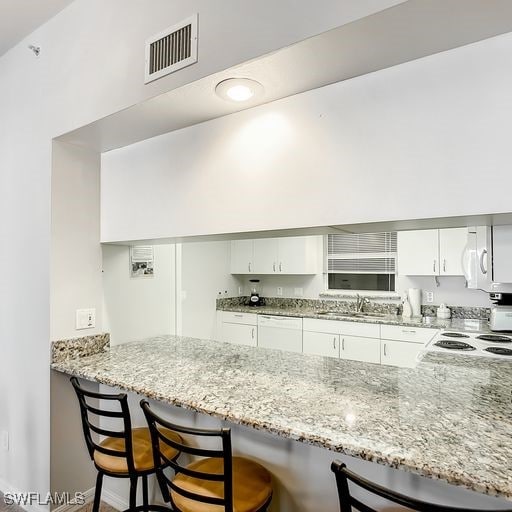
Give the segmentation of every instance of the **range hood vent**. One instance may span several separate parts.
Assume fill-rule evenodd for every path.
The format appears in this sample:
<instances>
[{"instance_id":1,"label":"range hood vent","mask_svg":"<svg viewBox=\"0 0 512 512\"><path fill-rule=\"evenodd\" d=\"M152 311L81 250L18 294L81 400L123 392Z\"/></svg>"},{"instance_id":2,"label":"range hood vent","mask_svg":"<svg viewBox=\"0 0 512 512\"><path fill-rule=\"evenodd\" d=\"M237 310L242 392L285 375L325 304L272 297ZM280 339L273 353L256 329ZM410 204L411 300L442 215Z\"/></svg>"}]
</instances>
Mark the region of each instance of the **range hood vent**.
<instances>
[{"instance_id":1,"label":"range hood vent","mask_svg":"<svg viewBox=\"0 0 512 512\"><path fill-rule=\"evenodd\" d=\"M197 62L198 22L198 15L196 14L172 26L148 39L146 42L145 57L145 83L148 83Z\"/></svg>"}]
</instances>

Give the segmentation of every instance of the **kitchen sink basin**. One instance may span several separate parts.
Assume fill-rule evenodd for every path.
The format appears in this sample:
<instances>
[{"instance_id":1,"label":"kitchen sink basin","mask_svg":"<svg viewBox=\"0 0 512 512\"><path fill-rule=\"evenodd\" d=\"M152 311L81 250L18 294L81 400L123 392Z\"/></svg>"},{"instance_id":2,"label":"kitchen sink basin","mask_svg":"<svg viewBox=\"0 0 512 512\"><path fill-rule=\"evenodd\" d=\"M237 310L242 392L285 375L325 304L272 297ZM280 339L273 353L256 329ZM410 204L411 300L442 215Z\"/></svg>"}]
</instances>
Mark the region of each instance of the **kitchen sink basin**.
<instances>
[{"instance_id":1,"label":"kitchen sink basin","mask_svg":"<svg viewBox=\"0 0 512 512\"><path fill-rule=\"evenodd\" d=\"M323 316L350 317L362 318L373 319L377 319L384 318L388 316L388 314L380 313L376 313L354 312L345 312L327 311L323 311L318 313L318 314Z\"/></svg>"}]
</instances>

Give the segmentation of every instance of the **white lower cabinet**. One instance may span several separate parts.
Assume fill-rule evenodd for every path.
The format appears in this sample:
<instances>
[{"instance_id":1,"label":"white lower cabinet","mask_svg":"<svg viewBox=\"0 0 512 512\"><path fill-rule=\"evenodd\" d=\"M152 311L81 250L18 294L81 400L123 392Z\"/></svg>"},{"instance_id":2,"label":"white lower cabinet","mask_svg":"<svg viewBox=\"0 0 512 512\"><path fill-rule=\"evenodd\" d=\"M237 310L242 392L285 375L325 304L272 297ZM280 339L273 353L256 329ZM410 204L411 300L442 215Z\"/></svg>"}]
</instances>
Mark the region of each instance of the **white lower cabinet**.
<instances>
[{"instance_id":1,"label":"white lower cabinet","mask_svg":"<svg viewBox=\"0 0 512 512\"><path fill-rule=\"evenodd\" d=\"M416 365L418 356L422 351L424 347L422 344L411 342L391 340L381 340L381 364L403 367L413 367Z\"/></svg>"},{"instance_id":2,"label":"white lower cabinet","mask_svg":"<svg viewBox=\"0 0 512 512\"><path fill-rule=\"evenodd\" d=\"M332 334L317 332L313 332L303 331L303 353L338 358L340 354L340 336L337 334Z\"/></svg>"},{"instance_id":3,"label":"white lower cabinet","mask_svg":"<svg viewBox=\"0 0 512 512\"><path fill-rule=\"evenodd\" d=\"M256 326L223 322L222 328L222 341L240 345L257 346L257 328Z\"/></svg>"},{"instance_id":4,"label":"white lower cabinet","mask_svg":"<svg viewBox=\"0 0 512 512\"><path fill-rule=\"evenodd\" d=\"M250 313L228 312L222 312L220 333L219 340L235 344L252 346L256 347L258 338L257 333L257 315Z\"/></svg>"},{"instance_id":5,"label":"white lower cabinet","mask_svg":"<svg viewBox=\"0 0 512 512\"><path fill-rule=\"evenodd\" d=\"M355 336L340 335L341 341L340 357L343 359L360 361L374 363L380 363L381 359L380 350L380 338L366 338Z\"/></svg>"}]
</instances>

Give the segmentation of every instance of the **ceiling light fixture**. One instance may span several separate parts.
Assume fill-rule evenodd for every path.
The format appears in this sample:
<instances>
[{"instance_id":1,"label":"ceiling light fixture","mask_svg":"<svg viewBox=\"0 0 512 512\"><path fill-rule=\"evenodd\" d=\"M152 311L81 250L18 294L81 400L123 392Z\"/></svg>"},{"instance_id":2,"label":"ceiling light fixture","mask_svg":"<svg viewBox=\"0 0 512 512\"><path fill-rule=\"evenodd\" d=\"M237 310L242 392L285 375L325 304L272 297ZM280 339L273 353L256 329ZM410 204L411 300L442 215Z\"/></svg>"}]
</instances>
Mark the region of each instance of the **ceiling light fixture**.
<instances>
[{"instance_id":1,"label":"ceiling light fixture","mask_svg":"<svg viewBox=\"0 0 512 512\"><path fill-rule=\"evenodd\" d=\"M218 96L228 101L241 102L247 101L262 93L263 87L260 83L254 80L246 78L229 78L218 83L215 90Z\"/></svg>"}]
</instances>

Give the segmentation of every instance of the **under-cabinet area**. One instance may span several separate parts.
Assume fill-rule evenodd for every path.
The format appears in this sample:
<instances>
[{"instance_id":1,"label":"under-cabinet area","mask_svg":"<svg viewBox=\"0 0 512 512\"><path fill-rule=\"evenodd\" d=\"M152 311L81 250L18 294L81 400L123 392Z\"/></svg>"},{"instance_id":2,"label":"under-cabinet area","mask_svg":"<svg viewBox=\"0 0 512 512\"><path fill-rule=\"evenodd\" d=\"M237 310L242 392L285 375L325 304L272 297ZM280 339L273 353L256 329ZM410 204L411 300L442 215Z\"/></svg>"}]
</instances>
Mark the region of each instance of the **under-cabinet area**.
<instances>
[{"instance_id":1,"label":"under-cabinet area","mask_svg":"<svg viewBox=\"0 0 512 512\"><path fill-rule=\"evenodd\" d=\"M219 319L219 331L215 339L235 344L278 349L302 353L306 355L317 355L371 363L408 367L415 365L426 344L432 340L437 333L438 329L406 326L352 322L340 320L324 320L316 318L267 315L263 314L218 311ZM313 311L310 316L316 316Z\"/></svg>"}]
</instances>

